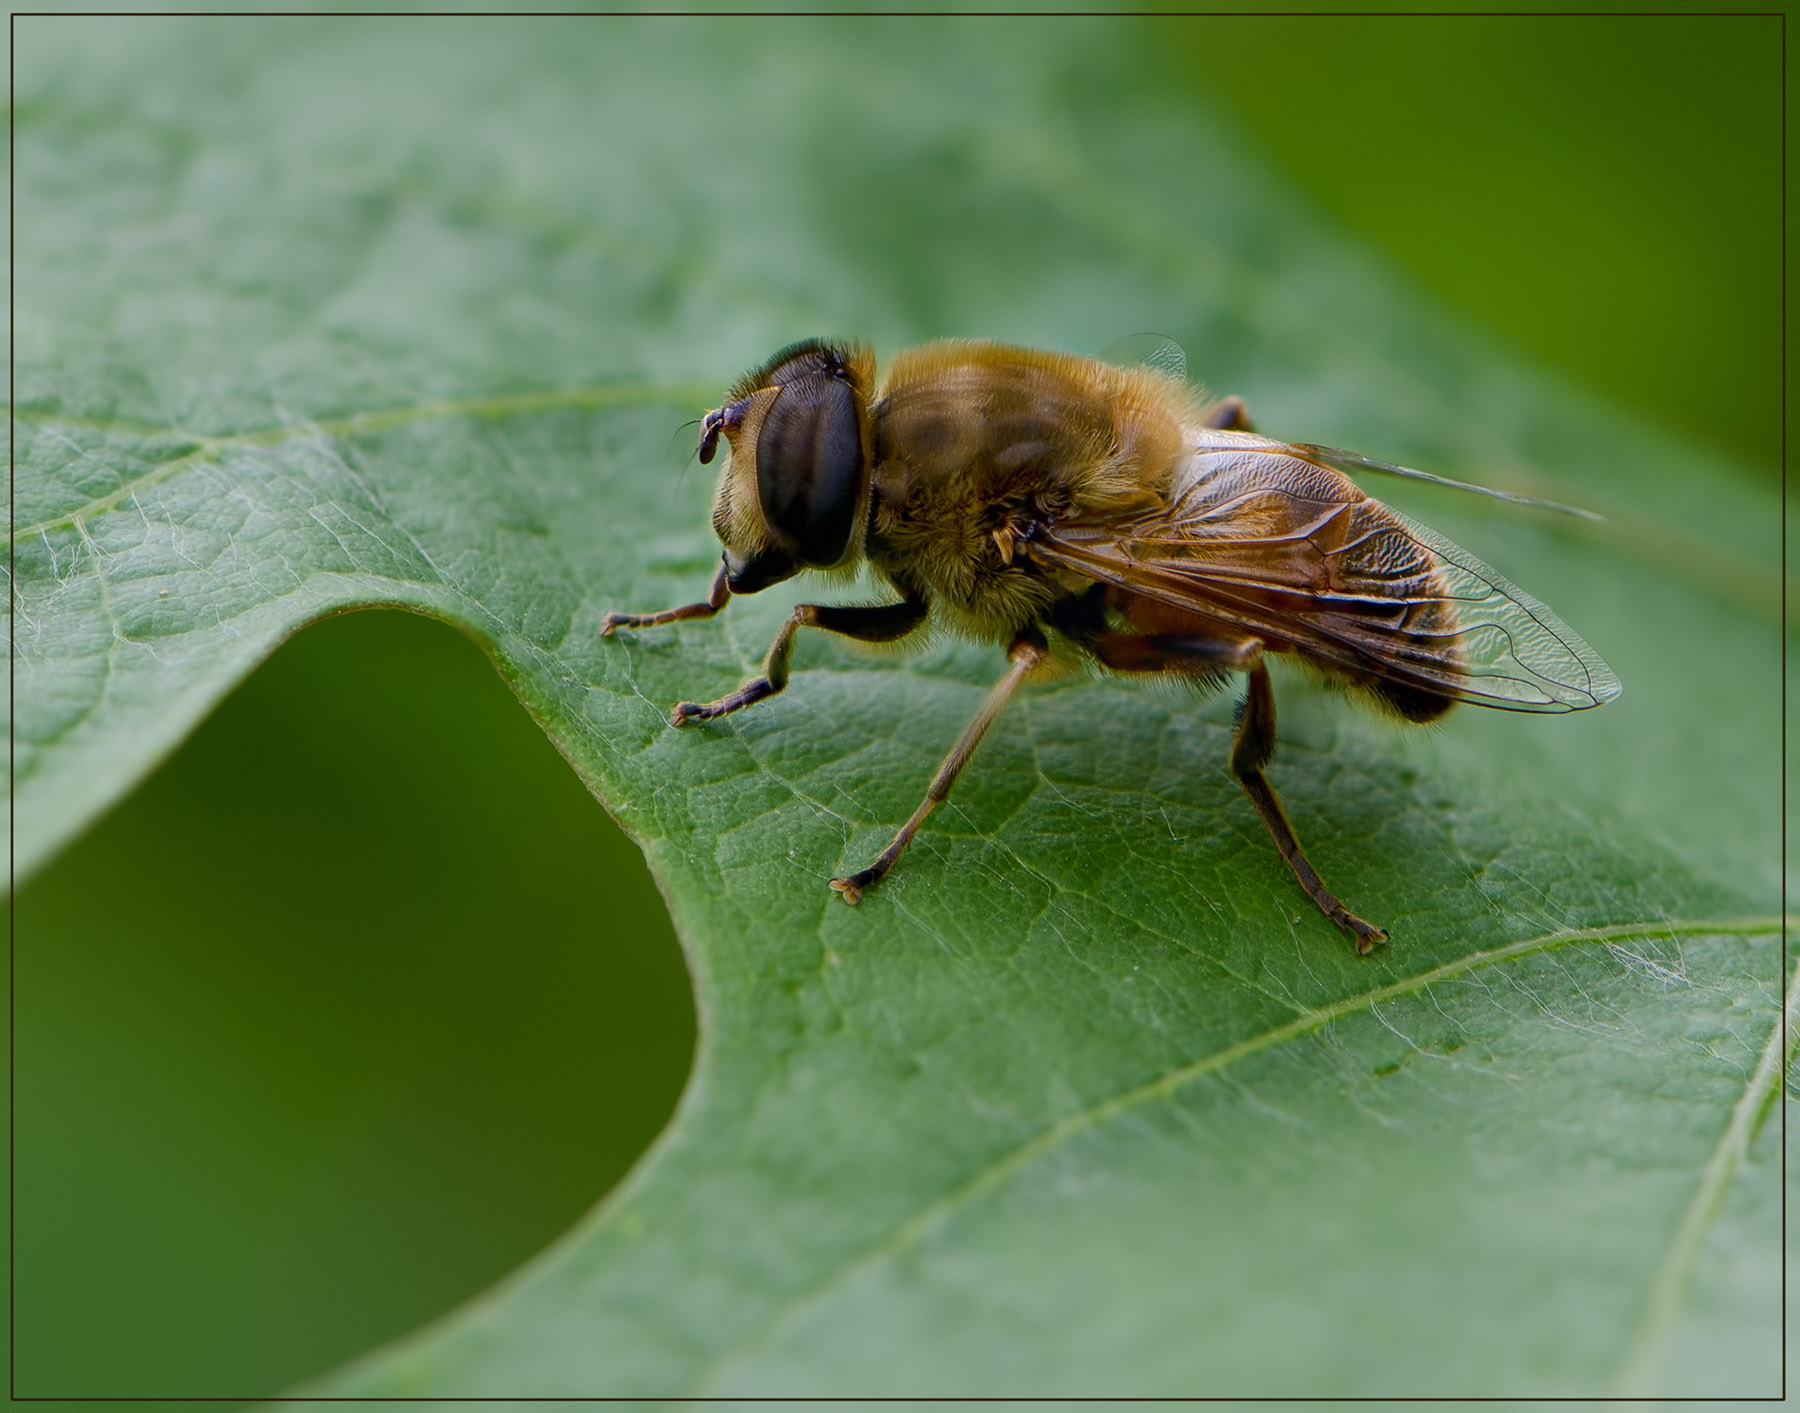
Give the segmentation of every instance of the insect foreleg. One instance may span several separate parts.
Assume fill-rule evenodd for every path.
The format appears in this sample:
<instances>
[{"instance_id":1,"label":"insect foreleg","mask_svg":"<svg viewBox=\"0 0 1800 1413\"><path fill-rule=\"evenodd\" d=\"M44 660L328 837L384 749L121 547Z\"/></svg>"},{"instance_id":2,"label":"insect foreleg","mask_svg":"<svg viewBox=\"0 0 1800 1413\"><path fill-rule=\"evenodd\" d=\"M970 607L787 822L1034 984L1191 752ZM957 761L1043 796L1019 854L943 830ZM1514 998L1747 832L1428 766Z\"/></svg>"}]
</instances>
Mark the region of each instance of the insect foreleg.
<instances>
[{"instance_id":1,"label":"insect foreleg","mask_svg":"<svg viewBox=\"0 0 1800 1413\"><path fill-rule=\"evenodd\" d=\"M705 601L648 614L631 614L608 612L602 620L601 636L609 636L618 628L639 628L659 625L682 620L713 617L720 611L731 596L726 565L722 560Z\"/></svg>"},{"instance_id":2,"label":"insect foreleg","mask_svg":"<svg viewBox=\"0 0 1800 1413\"><path fill-rule=\"evenodd\" d=\"M762 675L748 682L730 695L709 703L678 702L670 714L671 725L680 726L691 720L710 720L733 712L781 691L787 683L794 636L801 626L817 627L869 643L890 642L906 636L923 621L928 609L922 600L908 598L897 603L871 606L799 605L784 624L766 655Z\"/></svg>"},{"instance_id":3,"label":"insect foreleg","mask_svg":"<svg viewBox=\"0 0 1800 1413\"><path fill-rule=\"evenodd\" d=\"M1246 668L1249 686L1241 706L1230 758L1231 768L1264 823L1276 847L1302 887L1326 916L1354 937L1357 953L1366 955L1387 938L1387 933L1349 912L1326 887L1305 856L1283 808L1263 769L1274 752L1276 715L1268 669L1258 654Z\"/></svg>"},{"instance_id":4,"label":"insect foreleg","mask_svg":"<svg viewBox=\"0 0 1800 1413\"><path fill-rule=\"evenodd\" d=\"M1029 630L1015 639L1009 649L1009 668L992 689L979 711L935 774L923 802L896 835L894 839L869 867L853 875L832 879L829 885L853 905L860 902L863 891L877 883L889 872L930 813L946 798L960 773L977 748L983 736L1019 684L1048 656L1047 642L1040 634Z\"/></svg>"}]
</instances>

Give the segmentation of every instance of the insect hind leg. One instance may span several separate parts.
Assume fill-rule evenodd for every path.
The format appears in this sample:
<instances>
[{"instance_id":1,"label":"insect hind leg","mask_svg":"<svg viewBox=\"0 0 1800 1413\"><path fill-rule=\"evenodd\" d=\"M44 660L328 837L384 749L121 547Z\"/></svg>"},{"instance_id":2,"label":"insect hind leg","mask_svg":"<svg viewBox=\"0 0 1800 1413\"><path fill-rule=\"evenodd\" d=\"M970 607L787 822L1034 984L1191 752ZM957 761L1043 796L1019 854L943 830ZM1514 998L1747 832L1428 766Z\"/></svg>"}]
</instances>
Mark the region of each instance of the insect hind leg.
<instances>
[{"instance_id":1,"label":"insect hind leg","mask_svg":"<svg viewBox=\"0 0 1800 1413\"><path fill-rule=\"evenodd\" d=\"M1176 673L1205 679L1222 677L1232 670L1242 670L1255 652L1239 640L1172 634L1137 635L1115 632L1100 632L1079 640L1106 668L1123 673Z\"/></svg>"},{"instance_id":2,"label":"insect hind leg","mask_svg":"<svg viewBox=\"0 0 1800 1413\"><path fill-rule=\"evenodd\" d=\"M1241 396L1233 395L1224 398L1206 410L1203 420L1205 426L1217 429L1253 432L1254 428L1248 413L1245 401Z\"/></svg>"},{"instance_id":3,"label":"insect hind leg","mask_svg":"<svg viewBox=\"0 0 1800 1413\"><path fill-rule=\"evenodd\" d=\"M1246 668L1249 685L1238 711L1238 722L1230 757L1230 767L1303 890L1329 919L1352 936L1358 954L1366 955L1387 939L1387 933L1350 912L1327 887L1305 856L1283 807L1264 770L1275 749L1275 705L1268 670L1257 651Z\"/></svg>"},{"instance_id":4,"label":"insect hind leg","mask_svg":"<svg viewBox=\"0 0 1800 1413\"><path fill-rule=\"evenodd\" d=\"M1350 912L1325 885L1307 859L1264 769L1275 750L1275 709L1271 682L1258 640L1170 634L1135 635L1096 627L1097 613L1085 597L1070 601L1052 620L1059 629L1086 648L1108 669L1129 673L1181 674L1209 683L1234 670L1248 674L1248 688L1239 708L1230 761L1231 769L1302 888L1328 918L1353 936L1358 954L1367 954L1387 938L1387 933Z\"/></svg>"},{"instance_id":5,"label":"insect hind leg","mask_svg":"<svg viewBox=\"0 0 1800 1413\"><path fill-rule=\"evenodd\" d=\"M1054 604L1047 616L1048 625L1088 652L1110 670L1123 673L1178 674L1187 677L1217 680L1232 670L1241 670L1256 654L1254 640L1225 638L1199 633L1131 633L1112 628L1109 616L1111 611L1105 586L1097 585L1086 592L1071 595Z\"/></svg>"}]
</instances>

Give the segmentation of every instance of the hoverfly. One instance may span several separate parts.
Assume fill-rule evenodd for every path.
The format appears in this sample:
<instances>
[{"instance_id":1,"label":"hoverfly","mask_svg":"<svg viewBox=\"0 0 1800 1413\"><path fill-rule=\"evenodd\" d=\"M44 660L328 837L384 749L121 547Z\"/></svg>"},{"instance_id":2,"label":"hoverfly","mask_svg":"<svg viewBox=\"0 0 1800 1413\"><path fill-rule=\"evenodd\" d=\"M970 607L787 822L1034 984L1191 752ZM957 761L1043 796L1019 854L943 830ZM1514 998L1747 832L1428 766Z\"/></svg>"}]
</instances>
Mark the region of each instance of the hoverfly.
<instances>
[{"instance_id":1,"label":"hoverfly","mask_svg":"<svg viewBox=\"0 0 1800 1413\"><path fill-rule=\"evenodd\" d=\"M1276 713L1266 658L1284 653L1404 722L1431 723L1460 701L1515 711L1558 712L1598 707L1621 690L1602 658L1549 610L1458 546L1364 494L1346 473L1371 469L1443 483L1442 479L1324 447L1257 436L1238 398L1207 404L1185 381L1185 360L1173 343L1134 366L978 341L940 341L896 355L878 385L872 351L860 345L810 339L787 347L740 379L701 423L698 460L712 462L722 437L728 445L711 519L725 552L705 601L650 614L607 613L602 633L714 616L730 600L812 570L851 570L865 560L899 597L870 605L799 604L776 636L759 675L715 702L676 704L671 724L717 719L784 690L796 631L812 626L871 643L898 643L930 623L1007 648L1008 666L931 781L923 802L869 867L830 883L852 905L884 877L951 787L1014 690L1071 655L1117 673L1159 675L1214 687L1236 672L1247 678L1228 763L1303 891L1367 954L1387 933L1349 911L1310 865L1265 771L1275 747Z\"/></svg>"}]
</instances>

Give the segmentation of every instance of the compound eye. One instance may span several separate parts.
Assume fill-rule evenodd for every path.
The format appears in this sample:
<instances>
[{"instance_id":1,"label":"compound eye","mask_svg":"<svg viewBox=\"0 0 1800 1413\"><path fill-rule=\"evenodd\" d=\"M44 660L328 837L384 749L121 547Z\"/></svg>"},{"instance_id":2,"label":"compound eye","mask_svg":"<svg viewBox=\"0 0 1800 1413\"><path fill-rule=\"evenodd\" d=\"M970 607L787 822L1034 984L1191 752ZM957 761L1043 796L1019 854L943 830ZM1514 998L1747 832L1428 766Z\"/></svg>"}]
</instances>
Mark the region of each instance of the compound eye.
<instances>
[{"instance_id":1,"label":"compound eye","mask_svg":"<svg viewBox=\"0 0 1800 1413\"><path fill-rule=\"evenodd\" d=\"M802 566L827 568L843 560L857 519L863 487L863 456L856 394L848 381L822 370L784 385L759 428L756 459L759 500L768 524Z\"/></svg>"}]
</instances>

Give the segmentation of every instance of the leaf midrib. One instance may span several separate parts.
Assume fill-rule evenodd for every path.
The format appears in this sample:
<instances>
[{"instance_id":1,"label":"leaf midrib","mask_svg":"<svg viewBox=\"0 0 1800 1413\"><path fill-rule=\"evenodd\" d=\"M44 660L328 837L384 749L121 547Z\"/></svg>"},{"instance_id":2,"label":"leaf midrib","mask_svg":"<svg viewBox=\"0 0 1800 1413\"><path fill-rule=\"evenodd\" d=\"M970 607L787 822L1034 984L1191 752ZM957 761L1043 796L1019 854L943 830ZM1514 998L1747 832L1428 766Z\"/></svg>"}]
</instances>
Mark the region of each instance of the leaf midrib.
<instances>
[{"instance_id":1,"label":"leaf midrib","mask_svg":"<svg viewBox=\"0 0 1800 1413\"><path fill-rule=\"evenodd\" d=\"M491 420L563 410L597 410L614 406L700 405L717 392L697 384L626 382L565 389L424 401L330 418L296 422L218 437L189 433L173 427L154 429L141 424L88 419L64 414L7 409L14 422L50 427L65 426L199 443L195 450L165 462L78 507L13 530L11 543L63 526L84 523L194 464L203 464L235 449L267 447L319 438L342 439L428 421L467 418Z\"/></svg>"}]
</instances>

